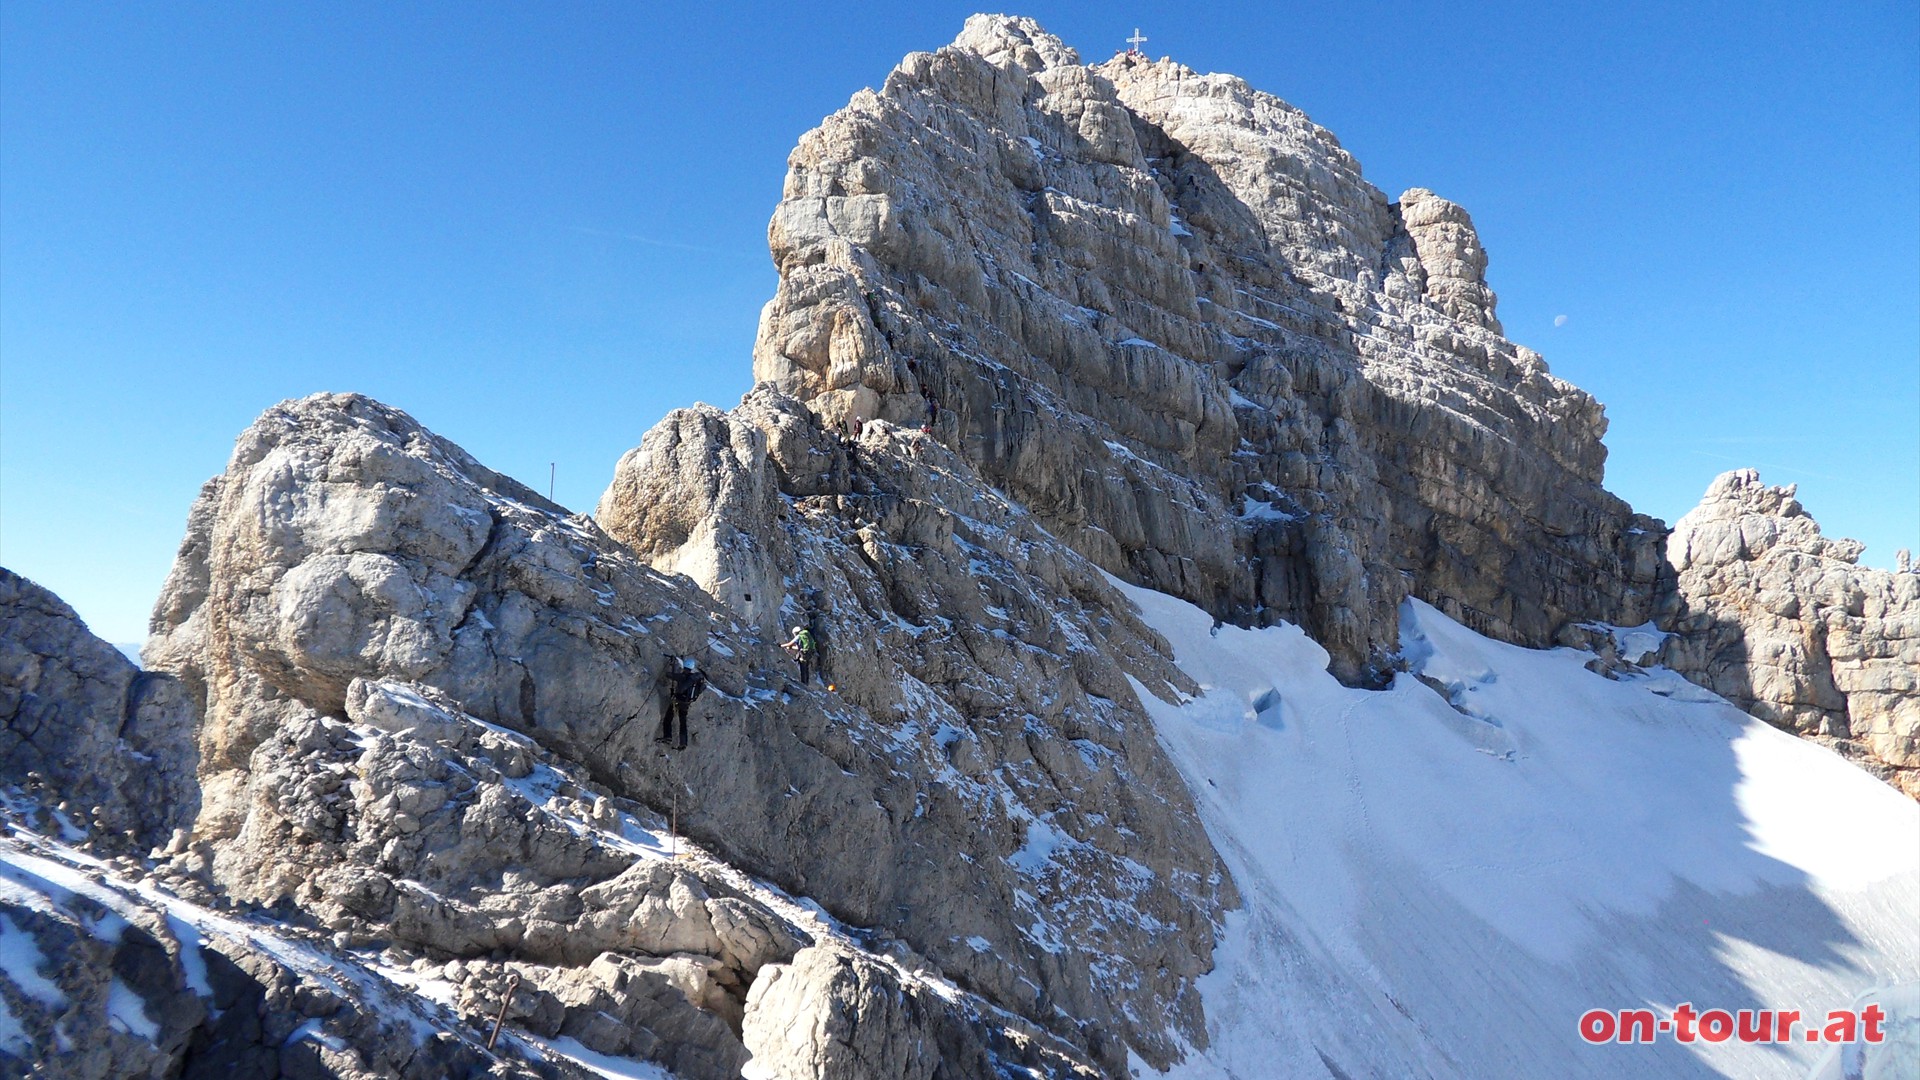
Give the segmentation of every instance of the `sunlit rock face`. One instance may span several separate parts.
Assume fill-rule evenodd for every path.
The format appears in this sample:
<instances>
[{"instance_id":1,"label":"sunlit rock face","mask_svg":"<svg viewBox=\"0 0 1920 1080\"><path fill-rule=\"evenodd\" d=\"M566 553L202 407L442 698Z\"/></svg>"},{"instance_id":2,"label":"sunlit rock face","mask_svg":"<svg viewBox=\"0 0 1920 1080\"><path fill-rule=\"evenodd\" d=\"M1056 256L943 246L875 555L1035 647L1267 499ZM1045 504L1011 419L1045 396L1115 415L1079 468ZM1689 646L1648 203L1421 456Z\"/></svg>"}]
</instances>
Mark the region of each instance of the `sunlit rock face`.
<instances>
[{"instance_id":1,"label":"sunlit rock face","mask_svg":"<svg viewBox=\"0 0 1920 1080\"><path fill-rule=\"evenodd\" d=\"M977 15L949 48L907 56L878 91L864 91L799 142L769 234L781 285L761 316L755 375L799 397L831 424L880 418L919 427L935 402L933 433L1085 555L1122 578L1185 597L1234 622L1299 621L1332 651L1342 677L1364 682L1395 652L1395 606L1411 593L1490 635L1537 646L1572 618L1635 625L1650 617L1661 574L1660 528L1602 489L1604 415L1592 397L1550 375L1540 356L1503 338L1479 240L1464 209L1419 188L1393 202L1363 179L1357 161L1299 111L1235 78L1126 55L1092 67L1029 20Z\"/></svg>"},{"instance_id":2,"label":"sunlit rock face","mask_svg":"<svg viewBox=\"0 0 1920 1080\"><path fill-rule=\"evenodd\" d=\"M1102 573L936 443L882 423L855 444L826 429L798 401L763 387L729 415L706 407L674 412L618 469L597 521L564 512L393 409L357 395L318 395L272 408L241 436L227 471L204 489L157 612L147 658L198 694L203 802L186 859L228 897L290 911L350 941L373 939L493 965L473 1000L498 1000L509 962L555 1004L526 1003L528 1021L561 1032L606 1011L700 1048L677 1071L718 1076L742 1062L744 1032L783 1029L786 1019L751 1016L759 968L791 959L807 939L723 877L632 871L633 851L552 819L555 801L589 820L618 798L662 812L729 864L800 896L979 996L957 1014L873 1012L999 1047L1014 1016L1032 1027L1021 1046L1112 1071L1130 1050L1163 1062L1205 1031L1193 980L1205 970L1232 887L1127 678L1166 694L1195 689ZM669 755L657 747L664 673L689 657L708 672L691 749ZM803 684L778 645L794 621L810 624L823 642L826 680ZM568 775L529 808L541 762ZM817 953L799 974L840 985L821 965L846 950ZM823 1043L795 1053L827 1061L844 1052ZM891 983L862 975L851 984L881 994Z\"/></svg>"},{"instance_id":3,"label":"sunlit rock face","mask_svg":"<svg viewBox=\"0 0 1920 1080\"><path fill-rule=\"evenodd\" d=\"M1243 878L1245 840L1199 811L1284 806L1153 722L1328 737L1316 782L1380 764L1345 738L1369 711L1407 707L1381 745L1403 750L1408 716L1457 732L1471 714L1419 628L1442 626L1420 597L1473 631L1523 644L1613 642L1594 666L1618 677L1629 640L1759 715L1866 757L1913 790L1916 576L1860 570L1855 545L1824 539L1787 492L1732 473L1671 533L1602 490L1601 408L1503 335L1474 223L1461 207L1419 188L1390 203L1326 131L1241 81L1129 55L1090 67L1028 20L981 16L947 49L916 55L801 140L769 236L781 279L754 350L758 383L735 409L675 409L619 460L593 517L566 512L390 407L351 393L283 402L257 419L195 503L137 675L52 598L0 572L0 683L14 745L41 754L30 772L78 785L98 755L105 829L164 849L94 878L159 950L136 996L185 1002L141 1047L104 1042L99 1071L165 1071L198 1044L304 1049L338 1075L464 1075L494 1022L512 1031L501 1075L580 1075L521 1037L655 1062L682 1077L1112 1077L1205 1052L1220 1015L1200 976L1234 960L1234 907L1286 929L1299 920L1274 887L1302 863ZM1357 781L1314 802L1355 808L1328 830L1253 813L1262 834L1367 860L1353 887L1389 899L1411 879L1371 856L1376 828ZM40 950L92 948L61 990L109 1026L119 954L79 944L91 908L38 906L29 933ZM1289 642L1295 676L1236 698L1197 656L1257 637ZM41 867L44 897L94 858L25 829L14 807L45 799L7 774L8 858ZM658 746L667 675L692 659L710 680L685 750ZM1355 971L1378 1019L1421 1027L1370 963ZM1490 722L1463 751L1474 769L1515 762L1505 727ZM779 647L797 626L821 642L812 682ZM337 972L355 985L343 1010L309 988ZM1299 622L1321 646L1288 629L1244 635L1220 622ZM164 812L106 796L152 781ZM1606 687L1579 656L1553 655L1570 678ZM383 996L396 977L419 991L397 1010ZM26 1020L42 1042L58 1021L49 1006Z\"/></svg>"},{"instance_id":4,"label":"sunlit rock face","mask_svg":"<svg viewBox=\"0 0 1920 1080\"><path fill-rule=\"evenodd\" d=\"M1661 621L1674 632L1660 655L1662 661L1761 719L1830 745L1920 799L1920 573L1892 572L1857 565L1863 546L1854 540L1827 538L1795 497L1795 488L1765 486L1754 469L1725 472L1713 482L1700 504L1676 523L1666 551L1679 583Z\"/></svg>"}]
</instances>

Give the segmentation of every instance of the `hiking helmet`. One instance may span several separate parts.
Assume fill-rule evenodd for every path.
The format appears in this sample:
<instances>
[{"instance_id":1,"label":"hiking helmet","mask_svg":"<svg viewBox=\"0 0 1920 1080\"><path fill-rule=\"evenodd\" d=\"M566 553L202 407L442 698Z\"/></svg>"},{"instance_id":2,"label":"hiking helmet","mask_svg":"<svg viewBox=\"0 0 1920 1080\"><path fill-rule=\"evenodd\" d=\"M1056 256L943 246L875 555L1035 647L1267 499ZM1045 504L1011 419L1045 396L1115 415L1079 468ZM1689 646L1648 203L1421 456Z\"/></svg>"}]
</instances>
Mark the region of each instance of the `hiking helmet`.
<instances>
[{"instance_id":1,"label":"hiking helmet","mask_svg":"<svg viewBox=\"0 0 1920 1080\"><path fill-rule=\"evenodd\" d=\"M694 670L696 666L695 660L690 657L683 659L681 663L683 669L690 671Z\"/></svg>"},{"instance_id":2,"label":"hiking helmet","mask_svg":"<svg viewBox=\"0 0 1920 1080\"><path fill-rule=\"evenodd\" d=\"M804 632L804 627L796 626L792 628L792 633L796 635L800 634Z\"/></svg>"}]
</instances>

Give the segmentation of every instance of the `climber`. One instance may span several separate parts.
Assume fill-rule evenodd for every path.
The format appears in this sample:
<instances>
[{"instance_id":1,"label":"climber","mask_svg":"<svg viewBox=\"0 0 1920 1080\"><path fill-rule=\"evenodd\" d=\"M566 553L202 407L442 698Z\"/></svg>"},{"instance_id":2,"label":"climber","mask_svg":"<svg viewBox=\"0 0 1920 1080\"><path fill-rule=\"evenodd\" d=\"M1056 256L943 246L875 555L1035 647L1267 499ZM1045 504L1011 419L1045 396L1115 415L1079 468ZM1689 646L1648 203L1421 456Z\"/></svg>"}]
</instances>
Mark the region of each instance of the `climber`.
<instances>
[{"instance_id":1,"label":"climber","mask_svg":"<svg viewBox=\"0 0 1920 1080\"><path fill-rule=\"evenodd\" d=\"M682 659L679 667L670 671L666 678L669 704L663 712L661 727L655 742L674 745L675 749L685 749L688 744L688 713L692 704L706 689L707 681L692 658ZM677 740L674 736L673 728L676 718L678 723Z\"/></svg>"},{"instance_id":2,"label":"climber","mask_svg":"<svg viewBox=\"0 0 1920 1080\"><path fill-rule=\"evenodd\" d=\"M926 408L926 417L921 432L929 434L938 421L939 405L933 394L930 390L922 390Z\"/></svg>"},{"instance_id":3,"label":"climber","mask_svg":"<svg viewBox=\"0 0 1920 1080\"><path fill-rule=\"evenodd\" d=\"M810 683L813 666L817 655L815 639L811 632L803 626L795 626L789 641L782 646L798 663L800 681L804 686Z\"/></svg>"}]
</instances>

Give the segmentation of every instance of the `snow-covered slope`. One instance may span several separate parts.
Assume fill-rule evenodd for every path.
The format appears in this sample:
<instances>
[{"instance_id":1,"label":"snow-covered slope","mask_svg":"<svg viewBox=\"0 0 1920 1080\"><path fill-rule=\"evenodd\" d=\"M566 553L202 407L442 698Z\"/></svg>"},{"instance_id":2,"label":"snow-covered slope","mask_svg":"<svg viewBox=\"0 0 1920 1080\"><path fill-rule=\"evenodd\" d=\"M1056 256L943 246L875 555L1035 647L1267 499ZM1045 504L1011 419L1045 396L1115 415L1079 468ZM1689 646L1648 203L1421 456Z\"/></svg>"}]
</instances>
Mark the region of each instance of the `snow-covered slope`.
<instances>
[{"instance_id":1,"label":"snow-covered slope","mask_svg":"<svg viewBox=\"0 0 1920 1080\"><path fill-rule=\"evenodd\" d=\"M1126 589L1205 693L1176 705L1139 690L1246 902L1230 919L1216 970L1202 981L1211 1045L1173 1070L1174 1077L1804 1075L1829 1046L1719 1043L1587 1046L1576 1025L1588 1008L1794 1009L1821 1018L1872 989L1920 982L1920 808L1826 750L1769 727L1663 670L1611 680L1586 669L1587 652L1527 650L1483 638L1416 600L1404 605L1401 634L1409 669L1384 693L1347 689L1326 673L1327 652L1291 625L1254 631L1215 625L1202 610L1156 592Z\"/></svg>"}]
</instances>

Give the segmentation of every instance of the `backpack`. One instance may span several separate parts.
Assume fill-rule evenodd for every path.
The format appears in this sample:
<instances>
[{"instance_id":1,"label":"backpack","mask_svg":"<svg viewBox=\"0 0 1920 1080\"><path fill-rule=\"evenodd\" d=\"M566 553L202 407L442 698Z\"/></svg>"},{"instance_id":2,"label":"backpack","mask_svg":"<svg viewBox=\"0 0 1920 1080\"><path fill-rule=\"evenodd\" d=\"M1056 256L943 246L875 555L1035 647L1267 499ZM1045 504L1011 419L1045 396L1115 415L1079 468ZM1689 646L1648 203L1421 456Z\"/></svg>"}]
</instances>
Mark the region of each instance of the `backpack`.
<instances>
[{"instance_id":1,"label":"backpack","mask_svg":"<svg viewBox=\"0 0 1920 1080\"><path fill-rule=\"evenodd\" d=\"M673 700L690 703L701 695L706 687L707 680L702 673L695 671L682 671L675 673L671 690Z\"/></svg>"}]
</instances>

